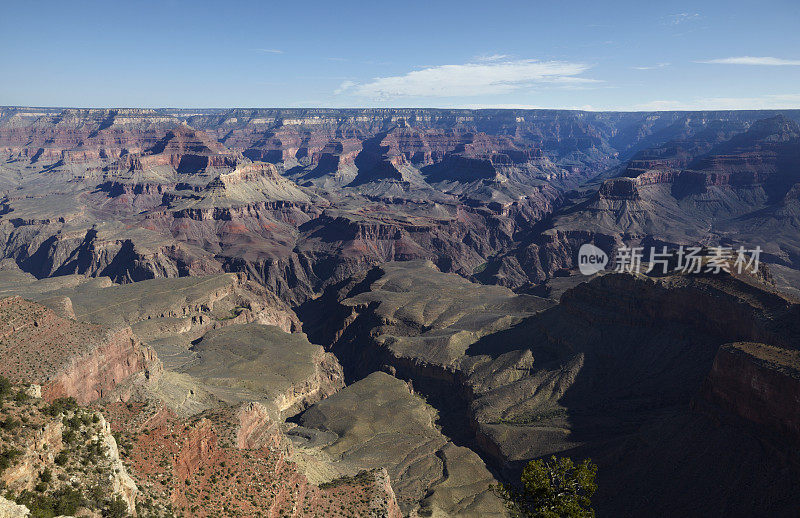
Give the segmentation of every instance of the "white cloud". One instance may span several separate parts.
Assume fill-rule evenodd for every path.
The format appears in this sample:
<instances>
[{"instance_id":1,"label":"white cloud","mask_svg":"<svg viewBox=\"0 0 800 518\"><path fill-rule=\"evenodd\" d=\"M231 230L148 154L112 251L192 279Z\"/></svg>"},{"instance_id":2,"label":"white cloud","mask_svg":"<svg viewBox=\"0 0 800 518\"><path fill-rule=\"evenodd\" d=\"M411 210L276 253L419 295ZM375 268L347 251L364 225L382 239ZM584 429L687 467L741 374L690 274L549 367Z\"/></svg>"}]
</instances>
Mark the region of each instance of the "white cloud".
<instances>
[{"instance_id":1,"label":"white cloud","mask_svg":"<svg viewBox=\"0 0 800 518\"><path fill-rule=\"evenodd\" d=\"M667 17L668 23L672 25L679 25L688 22L696 21L700 18L700 14L695 12L695 13L682 12L671 15Z\"/></svg>"},{"instance_id":2,"label":"white cloud","mask_svg":"<svg viewBox=\"0 0 800 518\"><path fill-rule=\"evenodd\" d=\"M257 52L267 54L282 54L285 52L282 50L276 49L260 48L256 48L258 49L253 49Z\"/></svg>"},{"instance_id":3,"label":"white cloud","mask_svg":"<svg viewBox=\"0 0 800 518\"><path fill-rule=\"evenodd\" d=\"M357 84L357 83L353 81L348 80L344 80L340 85L334 92L337 95L341 94L358 85Z\"/></svg>"},{"instance_id":4,"label":"white cloud","mask_svg":"<svg viewBox=\"0 0 800 518\"><path fill-rule=\"evenodd\" d=\"M796 94L786 94L768 95L757 97L736 98L732 97L699 98L689 101L657 100L622 109L638 111L703 110L744 110L767 109L795 109L800 108L800 93Z\"/></svg>"},{"instance_id":5,"label":"white cloud","mask_svg":"<svg viewBox=\"0 0 800 518\"><path fill-rule=\"evenodd\" d=\"M632 67L633 69L638 70L652 70L666 67L671 65L671 63L666 62L664 63L658 63L654 65L644 66L636 66Z\"/></svg>"},{"instance_id":6,"label":"white cloud","mask_svg":"<svg viewBox=\"0 0 800 518\"><path fill-rule=\"evenodd\" d=\"M577 76L590 68L584 64L554 61L520 60L507 60L451 65L435 66L409 72L402 76L379 77L365 83L345 82L336 90L336 94L347 93L360 97L378 100L388 100L406 97L453 97L504 94L537 84L546 83L572 86L580 84L600 82L595 80Z\"/></svg>"},{"instance_id":7,"label":"white cloud","mask_svg":"<svg viewBox=\"0 0 800 518\"><path fill-rule=\"evenodd\" d=\"M800 66L800 60L790 60L772 57L763 57L742 56L738 57L734 57L714 59L702 61L698 61L698 63L726 64L743 65L781 66Z\"/></svg>"}]
</instances>

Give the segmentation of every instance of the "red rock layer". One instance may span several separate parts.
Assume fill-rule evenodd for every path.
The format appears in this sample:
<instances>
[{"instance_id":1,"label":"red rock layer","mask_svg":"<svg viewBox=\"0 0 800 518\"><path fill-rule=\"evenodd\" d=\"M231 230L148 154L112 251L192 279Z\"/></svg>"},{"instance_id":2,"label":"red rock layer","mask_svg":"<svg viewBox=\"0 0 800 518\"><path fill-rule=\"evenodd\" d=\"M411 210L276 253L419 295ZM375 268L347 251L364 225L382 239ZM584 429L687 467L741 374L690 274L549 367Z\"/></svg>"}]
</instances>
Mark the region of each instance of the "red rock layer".
<instances>
[{"instance_id":1,"label":"red rock layer","mask_svg":"<svg viewBox=\"0 0 800 518\"><path fill-rule=\"evenodd\" d=\"M183 421L169 411L159 410L150 419L141 419L140 415L152 411L137 404L127 406L119 404L108 410L113 428L123 433L123 454L131 468L131 474L143 490L144 497L172 503L174 508L187 515L200 517L221 515L230 510L243 516L328 516L332 517L361 516L381 516L399 518L401 514L385 471L370 472L357 480L350 480L321 489L311 484L288 459L292 447L259 403L250 403L238 407L209 411L190 422Z\"/></svg>"}]
</instances>

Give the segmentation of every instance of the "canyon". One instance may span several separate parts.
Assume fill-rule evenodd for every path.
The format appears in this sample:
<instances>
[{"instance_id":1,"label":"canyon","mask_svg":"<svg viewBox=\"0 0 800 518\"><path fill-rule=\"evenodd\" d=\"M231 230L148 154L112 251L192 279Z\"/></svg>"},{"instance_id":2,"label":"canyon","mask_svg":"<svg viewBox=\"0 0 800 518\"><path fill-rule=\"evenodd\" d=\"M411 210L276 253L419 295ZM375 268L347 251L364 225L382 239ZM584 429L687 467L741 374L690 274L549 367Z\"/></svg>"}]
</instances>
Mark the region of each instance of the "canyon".
<instances>
[{"instance_id":1,"label":"canyon","mask_svg":"<svg viewBox=\"0 0 800 518\"><path fill-rule=\"evenodd\" d=\"M75 109L0 107L0 375L34 395L7 410L33 416L69 397L75 404L63 418L97 412L94 434L108 444L108 462L126 476L116 486L129 512L138 516L214 516L234 511L246 516L507 516L494 484L517 480L526 462L554 454L593 459L599 467L594 505L598 516L793 516L798 506L800 411L800 204L800 111L594 112L559 110L356 109ZM615 255L622 246L760 248L760 264L752 272L613 272ZM589 242L612 258L607 271L585 277L576 270L578 249ZM17 435L0 438L32 458L43 455L43 446ZM30 484L12 488L19 497L40 475L34 466L18 464Z\"/></svg>"}]
</instances>

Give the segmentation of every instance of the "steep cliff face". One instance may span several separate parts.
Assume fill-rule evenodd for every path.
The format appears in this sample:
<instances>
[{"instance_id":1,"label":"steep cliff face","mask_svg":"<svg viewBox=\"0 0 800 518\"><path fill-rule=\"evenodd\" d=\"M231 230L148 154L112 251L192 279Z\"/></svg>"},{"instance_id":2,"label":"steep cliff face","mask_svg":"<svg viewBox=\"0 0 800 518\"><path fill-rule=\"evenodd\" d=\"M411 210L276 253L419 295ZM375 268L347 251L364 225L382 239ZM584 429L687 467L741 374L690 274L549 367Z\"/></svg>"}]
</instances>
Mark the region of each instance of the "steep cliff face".
<instances>
[{"instance_id":1,"label":"steep cliff face","mask_svg":"<svg viewBox=\"0 0 800 518\"><path fill-rule=\"evenodd\" d=\"M800 442L800 418L797 413L800 406L800 356L796 350L785 349L763 344L739 342L722 346L718 352L703 388L703 396L708 400L755 424L787 438L796 444Z\"/></svg>"},{"instance_id":2,"label":"steep cliff face","mask_svg":"<svg viewBox=\"0 0 800 518\"><path fill-rule=\"evenodd\" d=\"M13 156L20 156L36 160L51 160L82 161L117 158L124 152L142 151L152 146L172 128L178 126L179 122L175 117L152 110L134 109L111 110L107 109L69 109L61 111L29 112L15 113L0 126L0 146Z\"/></svg>"},{"instance_id":3,"label":"steep cliff face","mask_svg":"<svg viewBox=\"0 0 800 518\"><path fill-rule=\"evenodd\" d=\"M235 431L236 438L235 443L237 448L244 449L259 449L265 446L273 448L285 448L289 447L283 436L277 423L270 417L267 409L260 403L254 402L241 406L236 414L237 424Z\"/></svg>"},{"instance_id":4,"label":"steep cliff face","mask_svg":"<svg viewBox=\"0 0 800 518\"><path fill-rule=\"evenodd\" d=\"M151 348L143 346L128 327L124 329L108 333L102 343L95 348L74 359L51 379L43 384L42 394L46 401L68 396L75 397L80 404L85 404L103 397L115 388L120 383L133 374L156 367L159 359Z\"/></svg>"},{"instance_id":5,"label":"steep cliff face","mask_svg":"<svg viewBox=\"0 0 800 518\"><path fill-rule=\"evenodd\" d=\"M701 129L678 128L680 138L640 152L622 168L614 168L599 176L590 187L570 194L565 204L555 210L548 229L526 235L508 250L491 257L480 279L485 282L495 282L514 287L525 287L527 283L538 283L553 274L531 258L538 256L538 263L557 262L566 267L575 266L576 248L565 255L562 250L547 250L544 246L556 235L580 237L599 246L611 255L619 245L667 246L672 249L704 243L747 249L761 248L763 261L796 268L800 252L795 244L798 215L794 193L800 178L797 173L800 162L800 129L794 121L782 116L756 120L751 124L722 124L722 120L707 121Z\"/></svg>"},{"instance_id":6,"label":"steep cliff face","mask_svg":"<svg viewBox=\"0 0 800 518\"><path fill-rule=\"evenodd\" d=\"M137 372L144 371L158 362L154 352L140 343L129 328L109 329L102 326L81 323L59 317L51 310L38 304L16 297L0 299L2 350L4 360L2 374L15 381L36 383L43 386L42 392L45 399L50 400L65 396L75 397L81 404L99 399L126 378Z\"/></svg>"}]
</instances>

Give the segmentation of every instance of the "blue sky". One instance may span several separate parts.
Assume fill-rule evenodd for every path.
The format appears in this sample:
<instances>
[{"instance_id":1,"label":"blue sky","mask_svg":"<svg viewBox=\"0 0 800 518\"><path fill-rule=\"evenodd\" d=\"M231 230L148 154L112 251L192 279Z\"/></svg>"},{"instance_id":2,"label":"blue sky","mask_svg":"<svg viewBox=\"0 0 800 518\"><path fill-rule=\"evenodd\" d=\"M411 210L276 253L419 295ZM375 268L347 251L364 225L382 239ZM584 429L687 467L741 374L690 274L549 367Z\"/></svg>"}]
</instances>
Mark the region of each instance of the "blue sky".
<instances>
[{"instance_id":1,"label":"blue sky","mask_svg":"<svg viewBox=\"0 0 800 518\"><path fill-rule=\"evenodd\" d=\"M353 2L347 1L267 2L251 0L222 2L4 2L0 7L0 105L190 107L366 107L399 106L428 107L528 107L612 110L800 108L800 2L795 0L678 2L616 1L455 1Z\"/></svg>"}]
</instances>

